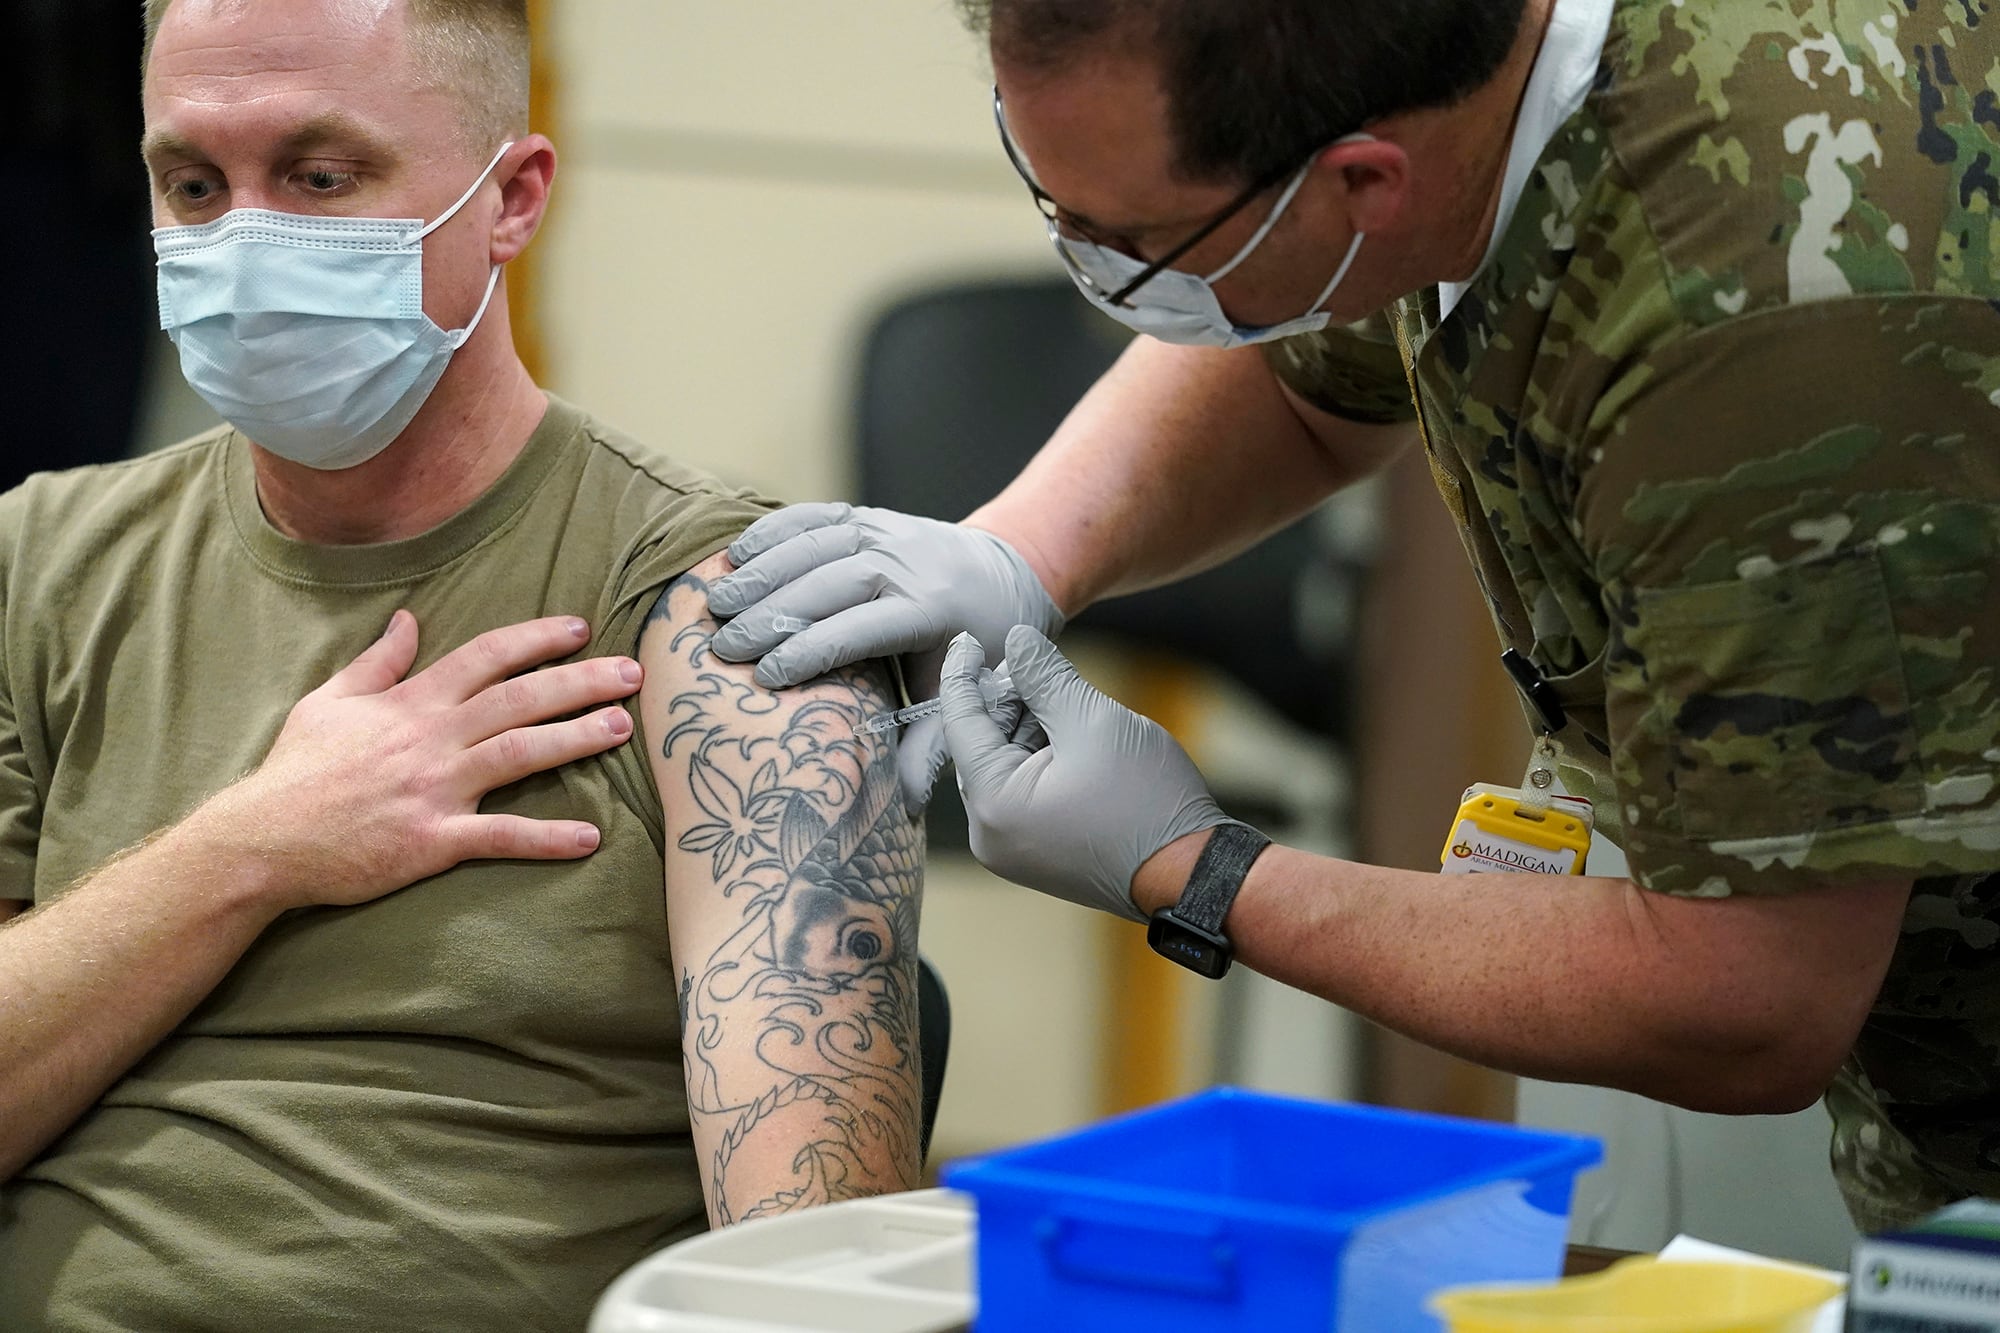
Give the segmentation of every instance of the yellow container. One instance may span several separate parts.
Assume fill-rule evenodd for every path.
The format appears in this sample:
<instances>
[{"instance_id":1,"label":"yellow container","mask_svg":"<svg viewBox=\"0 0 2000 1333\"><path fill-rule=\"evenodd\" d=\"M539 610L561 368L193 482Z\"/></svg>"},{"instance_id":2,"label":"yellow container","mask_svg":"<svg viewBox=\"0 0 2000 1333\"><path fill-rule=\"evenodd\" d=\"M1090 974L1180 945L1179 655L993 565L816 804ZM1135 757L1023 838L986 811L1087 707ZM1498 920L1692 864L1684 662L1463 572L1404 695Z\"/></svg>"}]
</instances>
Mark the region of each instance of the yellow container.
<instances>
[{"instance_id":1,"label":"yellow container","mask_svg":"<svg viewBox=\"0 0 2000 1333\"><path fill-rule=\"evenodd\" d=\"M1625 1260L1600 1274L1537 1286L1468 1287L1442 1292L1430 1301L1431 1310L1445 1320L1451 1333L1809 1333L1816 1311L1841 1290L1838 1283L1805 1272L1743 1264L1662 1262L1649 1256Z\"/></svg>"}]
</instances>

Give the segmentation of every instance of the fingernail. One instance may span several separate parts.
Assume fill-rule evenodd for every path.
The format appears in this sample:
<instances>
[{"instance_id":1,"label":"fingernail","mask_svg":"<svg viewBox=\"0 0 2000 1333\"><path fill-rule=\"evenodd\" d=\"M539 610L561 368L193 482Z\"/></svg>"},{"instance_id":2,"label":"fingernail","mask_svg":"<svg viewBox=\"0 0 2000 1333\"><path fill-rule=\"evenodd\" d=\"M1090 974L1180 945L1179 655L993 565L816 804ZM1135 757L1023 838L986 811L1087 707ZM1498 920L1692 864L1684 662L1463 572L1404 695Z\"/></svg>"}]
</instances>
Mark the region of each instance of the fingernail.
<instances>
[{"instance_id":1,"label":"fingernail","mask_svg":"<svg viewBox=\"0 0 2000 1333\"><path fill-rule=\"evenodd\" d=\"M587 622L579 618L572 618L567 625L567 629L572 636L580 639L588 637L589 629Z\"/></svg>"},{"instance_id":2,"label":"fingernail","mask_svg":"<svg viewBox=\"0 0 2000 1333\"><path fill-rule=\"evenodd\" d=\"M639 684L643 678L643 669L636 660L626 659L619 664L619 673L622 680L629 684Z\"/></svg>"},{"instance_id":3,"label":"fingernail","mask_svg":"<svg viewBox=\"0 0 2000 1333\"><path fill-rule=\"evenodd\" d=\"M594 827L586 827L579 830L577 834L577 845L584 850L593 850L598 847L601 837L599 830Z\"/></svg>"},{"instance_id":4,"label":"fingernail","mask_svg":"<svg viewBox=\"0 0 2000 1333\"><path fill-rule=\"evenodd\" d=\"M403 611L399 610L393 613L384 629L382 633L382 637L386 637L396 629Z\"/></svg>"},{"instance_id":5,"label":"fingernail","mask_svg":"<svg viewBox=\"0 0 2000 1333\"><path fill-rule=\"evenodd\" d=\"M777 668L768 665L770 658L759 664L754 673L754 678L759 685L769 690L776 690L782 687L782 678Z\"/></svg>"},{"instance_id":6,"label":"fingernail","mask_svg":"<svg viewBox=\"0 0 2000 1333\"><path fill-rule=\"evenodd\" d=\"M632 721L628 713L621 709L613 709L606 716L606 728L613 736L622 738L630 734L632 727Z\"/></svg>"}]
</instances>

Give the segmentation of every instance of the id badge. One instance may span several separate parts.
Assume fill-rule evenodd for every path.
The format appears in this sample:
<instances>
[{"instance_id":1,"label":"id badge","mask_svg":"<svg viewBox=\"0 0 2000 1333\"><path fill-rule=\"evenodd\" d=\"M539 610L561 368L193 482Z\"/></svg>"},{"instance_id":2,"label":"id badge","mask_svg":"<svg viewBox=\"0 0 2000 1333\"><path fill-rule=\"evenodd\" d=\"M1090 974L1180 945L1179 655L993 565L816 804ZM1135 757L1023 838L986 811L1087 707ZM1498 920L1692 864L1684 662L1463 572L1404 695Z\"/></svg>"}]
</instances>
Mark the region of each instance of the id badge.
<instances>
[{"instance_id":1,"label":"id badge","mask_svg":"<svg viewBox=\"0 0 2000 1333\"><path fill-rule=\"evenodd\" d=\"M1441 871L1446 874L1517 873L1552 875L1582 875L1592 839L1593 814L1590 802L1572 796L1546 796L1531 802L1520 789L1477 783L1467 788L1441 856Z\"/></svg>"}]
</instances>

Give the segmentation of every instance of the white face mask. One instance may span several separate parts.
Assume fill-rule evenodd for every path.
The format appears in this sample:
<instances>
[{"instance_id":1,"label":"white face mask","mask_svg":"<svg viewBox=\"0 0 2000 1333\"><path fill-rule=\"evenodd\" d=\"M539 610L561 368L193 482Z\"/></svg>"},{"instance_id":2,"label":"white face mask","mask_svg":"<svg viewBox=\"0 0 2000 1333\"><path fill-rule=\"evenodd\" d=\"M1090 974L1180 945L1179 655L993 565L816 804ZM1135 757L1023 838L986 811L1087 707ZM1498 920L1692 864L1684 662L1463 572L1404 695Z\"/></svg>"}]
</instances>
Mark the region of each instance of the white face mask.
<instances>
[{"instance_id":1,"label":"white face mask","mask_svg":"<svg viewBox=\"0 0 2000 1333\"><path fill-rule=\"evenodd\" d=\"M493 266L480 308L465 328L447 333L423 309L422 240L465 207L512 143L503 146L465 195L434 221L299 215L260 209L236 209L209 223L155 230L160 317L178 349L186 381L226 420L261 447L294 462L325 471L351 468L377 455L401 434L434 389L453 353L476 329L491 299L501 268Z\"/></svg>"},{"instance_id":2,"label":"white face mask","mask_svg":"<svg viewBox=\"0 0 2000 1333\"><path fill-rule=\"evenodd\" d=\"M1357 232L1336 272L1305 314L1284 323L1262 327L1239 327L1227 315L1212 288L1255 252L1284 215L1311 171L1310 161L1295 174L1261 226L1229 261L1205 277L1168 267L1149 278L1121 304L1113 304L1106 295L1122 290L1147 271L1148 263L1082 238L1063 235L1053 219L1049 225L1052 239L1078 289L1100 310L1137 332L1180 345L1232 348L1269 342L1325 328L1332 318L1323 309L1351 268L1366 234ZM1363 134L1348 139L1368 139Z\"/></svg>"}]
</instances>

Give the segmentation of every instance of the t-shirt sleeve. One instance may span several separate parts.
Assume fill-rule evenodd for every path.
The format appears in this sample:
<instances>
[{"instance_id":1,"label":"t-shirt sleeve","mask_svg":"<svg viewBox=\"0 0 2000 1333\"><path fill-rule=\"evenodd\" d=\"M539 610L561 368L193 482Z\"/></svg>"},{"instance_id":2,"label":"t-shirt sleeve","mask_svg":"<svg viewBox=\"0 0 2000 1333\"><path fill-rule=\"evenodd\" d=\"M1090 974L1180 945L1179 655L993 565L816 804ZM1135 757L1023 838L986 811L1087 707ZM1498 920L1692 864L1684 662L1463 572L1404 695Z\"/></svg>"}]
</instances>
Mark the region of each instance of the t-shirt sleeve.
<instances>
[{"instance_id":1,"label":"t-shirt sleeve","mask_svg":"<svg viewBox=\"0 0 2000 1333\"><path fill-rule=\"evenodd\" d=\"M1358 323L1291 337L1265 345L1264 356L1278 378L1305 402L1329 414L1368 424L1391 424L1415 419L1415 408L1402 358L1387 314L1378 314Z\"/></svg>"},{"instance_id":2,"label":"t-shirt sleeve","mask_svg":"<svg viewBox=\"0 0 2000 1333\"><path fill-rule=\"evenodd\" d=\"M0 901L32 901L35 897L35 870L41 812L39 793L29 771L10 699L0 697ZM0 685L0 696L4 696L4 685Z\"/></svg>"},{"instance_id":3,"label":"t-shirt sleeve","mask_svg":"<svg viewBox=\"0 0 2000 1333\"><path fill-rule=\"evenodd\" d=\"M35 897L36 865L42 809L41 797L26 755L10 674L9 636L12 619L4 550L0 550L0 901L32 901ZM19 510L12 504L0 505L0 549L12 544L9 520Z\"/></svg>"},{"instance_id":4,"label":"t-shirt sleeve","mask_svg":"<svg viewBox=\"0 0 2000 1333\"><path fill-rule=\"evenodd\" d=\"M639 532L609 584L590 652L636 655L642 633L665 585L729 544L745 528L778 505L751 492L721 489L685 491L657 512ZM653 770L647 758L651 749L637 707L631 708L635 729L633 741L613 752L610 769L625 801L641 818L656 843L664 847L665 826Z\"/></svg>"},{"instance_id":5,"label":"t-shirt sleeve","mask_svg":"<svg viewBox=\"0 0 2000 1333\"><path fill-rule=\"evenodd\" d=\"M1693 896L1792 892L1822 884L1970 873L2000 867L2000 478L1992 441L2000 425L2000 370L1990 306L1928 297L1844 301L1767 313L1686 336L1647 355L1615 379L1594 410L1573 533L1597 569L1611 626L1604 665L1612 771L1634 877L1648 889Z\"/></svg>"},{"instance_id":6,"label":"t-shirt sleeve","mask_svg":"<svg viewBox=\"0 0 2000 1333\"><path fill-rule=\"evenodd\" d=\"M690 493L674 505L635 546L618 574L613 591L612 615L615 623L631 619L630 643L616 651L634 652L639 629L666 584L727 545L749 525L779 506L748 491L740 492Z\"/></svg>"}]
</instances>

